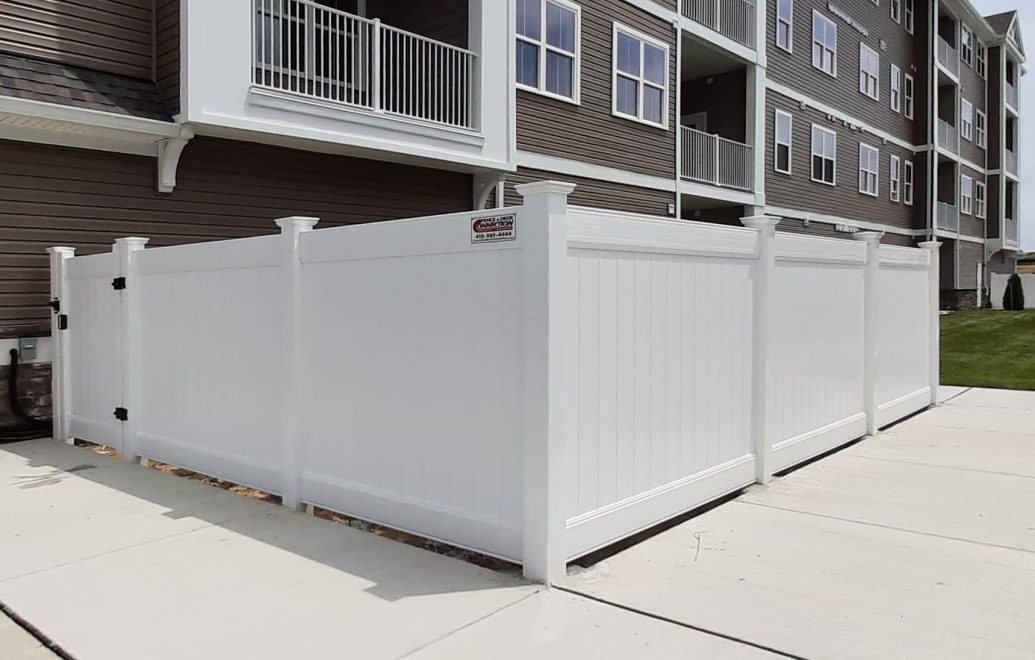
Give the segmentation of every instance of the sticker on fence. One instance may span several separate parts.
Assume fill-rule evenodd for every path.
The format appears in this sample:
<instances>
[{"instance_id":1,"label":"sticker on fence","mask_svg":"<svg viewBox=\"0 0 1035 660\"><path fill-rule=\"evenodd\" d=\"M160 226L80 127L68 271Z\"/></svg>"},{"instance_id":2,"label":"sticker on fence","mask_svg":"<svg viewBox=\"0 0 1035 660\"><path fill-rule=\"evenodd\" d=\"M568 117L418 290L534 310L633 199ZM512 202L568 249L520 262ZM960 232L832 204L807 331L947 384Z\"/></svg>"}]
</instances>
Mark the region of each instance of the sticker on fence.
<instances>
[{"instance_id":1,"label":"sticker on fence","mask_svg":"<svg viewBox=\"0 0 1035 660\"><path fill-rule=\"evenodd\" d=\"M508 241L516 240L516 216L512 214L472 219L472 226L471 241L473 244Z\"/></svg>"}]
</instances>

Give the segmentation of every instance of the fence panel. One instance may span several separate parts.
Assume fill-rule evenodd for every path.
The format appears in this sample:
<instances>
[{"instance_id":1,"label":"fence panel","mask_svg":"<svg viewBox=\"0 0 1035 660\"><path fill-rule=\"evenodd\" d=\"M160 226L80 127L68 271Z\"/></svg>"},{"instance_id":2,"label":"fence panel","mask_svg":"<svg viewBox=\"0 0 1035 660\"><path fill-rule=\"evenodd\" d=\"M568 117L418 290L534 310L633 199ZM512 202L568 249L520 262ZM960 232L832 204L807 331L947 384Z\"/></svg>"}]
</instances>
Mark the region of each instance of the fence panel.
<instances>
[{"instance_id":1,"label":"fence panel","mask_svg":"<svg viewBox=\"0 0 1035 660\"><path fill-rule=\"evenodd\" d=\"M521 558L523 299L521 237L497 243L472 244L472 220L480 214L456 215L316 231L302 238L305 369L305 441L300 457L302 498L308 502L513 560Z\"/></svg>"},{"instance_id":2,"label":"fence panel","mask_svg":"<svg viewBox=\"0 0 1035 660\"><path fill-rule=\"evenodd\" d=\"M863 294L866 245L856 242L777 233L776 246L777 267L771 290L774 311L768 323L771 330L767 412L773 439L773 470L779 471L866 434L863 394Z\"/></svg>"},{"instance_id":3,"label":"fence panel","mask_svg":"<svg viewBox=\"0 0 1035 660\"><path fill-rule=\"evenodd\" d=\"M122 401L122 336L120 292L113 288L113 279L119 276L119 264L115 252L70 258L67 265L67 294L63 311L68 315L69 383L67 395L68 436L86 440L123 450L122 424L113 414Z\"/></svg>"},{"instance_id":4,"label":"fence panel","mask_svg":"<svg viewBox=\"0 0 1035 660\"><path fill-rule=\"evenodd\" d=\"M567 557L575 557L750 483L754 479L750 421L752 309L751 267L757 255L756 234L750 230L584 211L569 215L568 300L568 392L564 471L566 475Z\"/></svg>"},{"instance_id":5,"label":"fence panel","mask_svg":"<svg viewBox=\"0 0 1035 660\"><path fill-rule=\"evenodd\" d=\"M137 444L141 455L274 493L280 493L281 384L285 377L281 351L278 235L146 250L136 256L137 285L141 292L141 333L139 410L131 411L139 420Z\"/></svg>"}]
</instances>

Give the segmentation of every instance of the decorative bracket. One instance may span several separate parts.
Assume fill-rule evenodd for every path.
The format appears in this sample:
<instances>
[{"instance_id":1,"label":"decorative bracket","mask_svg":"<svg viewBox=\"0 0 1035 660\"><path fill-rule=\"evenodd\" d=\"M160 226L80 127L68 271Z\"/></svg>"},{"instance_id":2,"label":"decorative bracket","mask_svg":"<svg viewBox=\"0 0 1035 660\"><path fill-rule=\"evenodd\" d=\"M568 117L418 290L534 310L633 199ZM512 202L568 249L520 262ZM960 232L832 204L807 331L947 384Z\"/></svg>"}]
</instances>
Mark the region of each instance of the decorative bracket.
<instances>
[{"instance_id":1,"label":"decorative bracket","mask_svg":"<svg viewBox=\"0 0 1035 660\"><path fill-rule=\"evenodd\" d=\"M178 164L183 151L188 142L194 137L193 129L187 126L183 126L179 137L165 139L158 142L157 161L157 191L161 193L171 193L175 189Z\"/></svg>"},{"instance_id":2,"label":"decorative bracket","mask_svg":"<svg viewBox=\"0 0 1035 660\"><path fill-rule=\"evenodd\" d=\"M500 208L504 206L502 199L502 184L505 179L505 174L497 172L481 172L474 175L473 206L474 210L484 210L488 201L490 195L495 189L497 192L496 208Z\"/></svg>"}]
</instances>

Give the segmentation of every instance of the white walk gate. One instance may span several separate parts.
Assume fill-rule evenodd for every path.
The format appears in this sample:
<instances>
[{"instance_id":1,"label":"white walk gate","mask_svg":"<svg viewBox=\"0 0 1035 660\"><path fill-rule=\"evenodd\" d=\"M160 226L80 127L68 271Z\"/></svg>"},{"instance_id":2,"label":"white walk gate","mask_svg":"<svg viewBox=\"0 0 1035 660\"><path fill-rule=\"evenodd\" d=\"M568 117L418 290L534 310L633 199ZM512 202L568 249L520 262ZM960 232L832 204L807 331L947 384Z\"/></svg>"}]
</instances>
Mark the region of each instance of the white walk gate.
<instances>
[{"instance_id":1,"label":"white walk gate","mask_svg":"<svg viewBox=\"0 0 1035 660\"><path fill-rule=\"evenodd\" d=\"M564 563L847 443L936 402L938 246L911 249L879 246L879 235L866 232L849 241L776 233L776 218L747 218L743 229L567 206L568 183L544 182L520 187L522 207L311 231L315 218L282 218L280 235L147 250L144 239L120 239L112 253L75 258L70 248L53 248L56 435L114 445L130 459L151 458L279 494L287 506L317 505L524 564L526 576L546 582L562 574Z\"/></svg>"}]
</instances>

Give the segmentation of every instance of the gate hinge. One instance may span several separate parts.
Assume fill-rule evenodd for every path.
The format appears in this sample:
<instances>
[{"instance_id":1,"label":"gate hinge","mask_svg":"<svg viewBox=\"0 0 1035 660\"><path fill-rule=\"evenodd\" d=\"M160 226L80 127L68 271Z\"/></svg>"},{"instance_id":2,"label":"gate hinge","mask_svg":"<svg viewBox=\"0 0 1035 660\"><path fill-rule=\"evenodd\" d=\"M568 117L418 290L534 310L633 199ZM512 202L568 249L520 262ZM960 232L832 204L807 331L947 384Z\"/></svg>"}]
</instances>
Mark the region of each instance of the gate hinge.
<instances>
[{"instance_id":1,"label":"gate hinge","mask_svg":"<svg viewBox=\"0 0 1035 660\"><path fill-rule=\"evenodd\" d=\"M52 308L53 312L56 314L60 312L61 307L59 299L55 298L49 302L48 306Z\"/></svg>"},{"instance_id":2,"label":"gate hinge","mask_svg":"<svg viewBox=\"0 0 1035 660\"><path fill-rule=\"evenodd\" d=\"M126 277L115 277L112 283L113 289L118 290L122 290L126 289Z\"/></svg>"},{"instance_id":3,"label":"gate hinge","mask_svg":"<svg viewBox=\"0 0 1035 660\"><path fill-rule=\"evenodd\" d=\"M58 330L68 330L68 315L64 314L60 314L58 317Z\"/></svg>"},{"instance_id":4,"label":"gate hinge","mask_svg":"<svg viewBox=\"0 0 1035 660\"><path fill-rule=\"evenodd\" d=\"M114 415L117 420L124 421L128 421L128 410L123 407L117 407L114 412Z\"/></svg>"}]
</instances>

